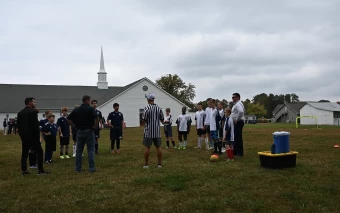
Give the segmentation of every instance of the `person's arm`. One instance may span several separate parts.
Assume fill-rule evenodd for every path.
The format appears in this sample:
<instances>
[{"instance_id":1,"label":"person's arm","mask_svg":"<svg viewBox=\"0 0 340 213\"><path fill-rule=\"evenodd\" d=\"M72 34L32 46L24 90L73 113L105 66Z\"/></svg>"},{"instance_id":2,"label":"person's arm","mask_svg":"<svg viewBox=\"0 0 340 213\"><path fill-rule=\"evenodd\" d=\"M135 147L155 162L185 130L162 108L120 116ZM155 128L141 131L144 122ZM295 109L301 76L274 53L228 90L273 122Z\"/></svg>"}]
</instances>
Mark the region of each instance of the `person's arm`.
<instances>
[{"instance_id":1,"label":"person's arm","mask_svg":"<svg viewBox=\"0 0 340 213\"><path fill-rule=\"evenodd\" d=\"M191 127L192 119L191 121L191 117L192 116L188 115L189 119L188 120L188 125L187 123L188 127L188 134L189 134Z\"/></svg>"},{"instance_id":2,"label":"person's arm","mask_svg":"<svg viewBox=\"0 0 340 213\"><path fill-rule=\"evenodd\" d=\"M99 128L102 129L103 129L103 123L102 118L103 120L102 114L100 111L99 118L99 124L100 124Z\"/></svg>"},{"instance_id":3,"label":"person's arm","mask_svg":"<svg viewBox=\"0 0 340 213\"><path fill-rule=\"evenodd\" d=\"M59 132L59 136L62 137L63 137L63 135L61 129L61 118L58 118L57 123L57 131Z\"/></svg>"},{"instance_id":4,"label":"person's arm","mask_svg":"<svg viewBox=\"0 0 340 213\"><path fill-rule=\"evenodd\" d=\"M124 125L124 118L122 113L120 114L122 114L121 127L122 130L120 131L123 131Z\"/></svg>"},{"instance_id":5,"label":"person's arm","mask_svg":"<svg viewBox=\"0 0 340 213\"><path fill-rule=\"evenodd\" d=\"M160 116L159 114L160 117L159 118L162 123L164 123L164 115L162 109L160 111Z\"/></svg>"},{"instance_id":6,"label":"person's arm","mask_svg":"<svg viewBox=\"0 0 340 213\"><path fill-rule=\"evenodd\" d=\"M142 115L142 119L144 123L146 123L148 119L148 110L145 106L144 111Z\"/></svg>"},{"instance_id":7,"label":"person's arm","mask_svg":"<svg viewBox=\"0 0 340 213\"><path fill-rule=\"evenodd\" d=\"M179 125L180 121L179 120L179 116L176 121L177 127L177 131L179 131Z\"/></svg>"},{"instance_id":8,"label":"person's arm","mask_svg":"<svg viewBox=\"0 0 340 213\"><path fill-rule=\"evenodd\" d=\"M112 117L112 113L109 113L109 114L106 120L107 120L107 124L109 128L112 128L111 121Z\"/></svg>"}]
</instances>

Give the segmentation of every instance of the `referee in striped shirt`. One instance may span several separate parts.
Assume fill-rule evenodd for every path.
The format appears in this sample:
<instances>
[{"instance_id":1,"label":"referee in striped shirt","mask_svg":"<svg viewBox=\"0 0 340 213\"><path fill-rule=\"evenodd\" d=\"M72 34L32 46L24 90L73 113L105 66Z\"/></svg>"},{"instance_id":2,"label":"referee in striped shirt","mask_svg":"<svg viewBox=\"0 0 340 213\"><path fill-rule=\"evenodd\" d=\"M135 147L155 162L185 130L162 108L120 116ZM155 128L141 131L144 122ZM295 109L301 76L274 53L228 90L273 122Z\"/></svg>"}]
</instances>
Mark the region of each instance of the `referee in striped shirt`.
<instances>
[{"instance_id":1,"label":"referee in striped shirt","mask_svg":"<svg viewBox=\"0 0 340 213\"><path fill-rule=\"evenodd\" d=\"M143 168L148 168L148 162L150 154L150 148L153 143L156 148L158 160L158 168L162 168L162 159L161 142L160 123L165 121L164 120L164 115L161 108L156 104L154 102L155 97L154 94L149 94L148 93L147 98L148 105L144 108L144 112L142 116L145 125L144 132L143 144L145 147L144 157L145 159L145 164Z\"/></svg>"}]
</instances>

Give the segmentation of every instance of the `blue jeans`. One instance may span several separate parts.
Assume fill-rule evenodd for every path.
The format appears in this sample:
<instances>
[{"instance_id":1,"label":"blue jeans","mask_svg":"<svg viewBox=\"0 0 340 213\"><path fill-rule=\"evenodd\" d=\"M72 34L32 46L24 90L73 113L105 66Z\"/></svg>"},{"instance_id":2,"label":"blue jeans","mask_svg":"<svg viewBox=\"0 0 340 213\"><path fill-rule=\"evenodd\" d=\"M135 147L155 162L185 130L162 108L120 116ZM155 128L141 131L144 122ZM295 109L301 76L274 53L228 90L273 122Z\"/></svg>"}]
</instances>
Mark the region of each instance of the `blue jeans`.
<instances>
[{"instance_id":1,"label":"blue jeans","mask_svg":"<svg viewBox=\"0 0 340 213\"><path fill-rule=\"evenodd\" d=\"M95 170L95 160L94 162L95 154L94 150L95 146L95 141L94 132L91 130L78 130L77 133L77 139L76 158L76 171L80 172L81 171L82 163L82 155L84 148L85 144L86 144L88 152L89 170L90 172L94 172Z\"/></svg>"}]
</instances>

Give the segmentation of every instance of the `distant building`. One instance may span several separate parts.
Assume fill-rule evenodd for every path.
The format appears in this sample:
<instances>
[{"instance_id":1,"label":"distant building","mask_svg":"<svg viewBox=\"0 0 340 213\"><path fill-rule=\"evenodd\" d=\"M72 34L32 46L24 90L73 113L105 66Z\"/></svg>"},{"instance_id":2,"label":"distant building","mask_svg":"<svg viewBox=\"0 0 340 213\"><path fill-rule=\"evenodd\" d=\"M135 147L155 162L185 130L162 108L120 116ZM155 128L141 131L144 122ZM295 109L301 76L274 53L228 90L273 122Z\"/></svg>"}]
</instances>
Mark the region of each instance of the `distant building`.
<instances>
[{"instance_id":1,"label":"distant building","mask_svg":"<svg viewBox=\"0 0 340 213\"><path fill-rule=\"evenodd\" d=\"M316 102L310 102L303 106L300 111L300 115L303 116L314 116L317 118L317 124L320 125L333 125L340 126L340 106L338 103L322 102L314 103ZM316 124L316 120L313 118L304 118L302 117L300 120L301 125L314 125Z\"/></svg>"},{"instance_id":2,"label":"distant building","mask_svg":"<svg viewBox=\"0 0 340 213\"><path fill-rule=\"evenodd\" d=\"M98 108L106 119L108 115L113 109L113 103L120 103L120 111L123 113L125 122L127 127L136 127L142 125L141 116L147 103L145 94L152 93L156 96L155 102L165 111L167 107L171 108L171 114L176 118L181 112L181 108L186 105L160 88L153 82L147 78L143 78L125 86L108 86L107 78L107 74L105 70L103 52L101 49L100 69L98 73L98 79L97 86L79 86L57 85L31 85L9 84L0 84L0 112L0 118L2 121L6 118L15 118L17 114L24 106L24 99L27 97L34 97L37 102L37 108L40 112L37 117L42 120L45 110L51 110L58 118L60 115L60 109L67 106L71 111L75 105L80 105L82 96L87 94L98 101Z\"/></svg>"},{"instance_id":3,"label":"distant building","mask_svg":"<svg viewBox=\"0 0 340 213\"><path fill-rule=\"evenodd\" d=\"M257 118L256 115L252 114L245 114L244 117L245 119L245 123L256 123Z\"/></svg>"},{"instance_id":4,"label":"distant building","mask_svg":"<svg viewBox=\"0 0 340 213\"><path fill-rule=\"evenodd\" d=\"M273 115L272 122L296 122L296 118L300 116L300 109L307 103L305 102L297 102L295 103L289 103L281 104L277 105L273 112Z\"/></svg>"}]
</instances>

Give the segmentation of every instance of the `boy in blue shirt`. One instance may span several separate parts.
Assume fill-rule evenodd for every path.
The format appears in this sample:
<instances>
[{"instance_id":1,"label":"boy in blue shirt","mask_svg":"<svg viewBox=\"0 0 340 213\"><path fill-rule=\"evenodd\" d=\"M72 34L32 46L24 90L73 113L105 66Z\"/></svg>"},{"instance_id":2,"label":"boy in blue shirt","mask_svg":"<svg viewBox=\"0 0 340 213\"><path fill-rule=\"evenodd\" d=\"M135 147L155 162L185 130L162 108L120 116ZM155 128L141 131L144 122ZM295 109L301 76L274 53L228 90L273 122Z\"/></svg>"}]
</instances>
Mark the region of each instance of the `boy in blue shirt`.
<instances>
[{"instance_id":1,"label":"boy in blue shirt","mask_svg":"<svg viewBox=\"0 0 340 213\"><path fill-rule=\"evenodd\" d=\"M65 107L64 107L61 109L62 113L62 117L58 118L57 124L60 138L60 158L63 159L67 158L66 159L70 158L68 154L69 144L71 133L71 127L67 119L67 113L68 109ZM65 148L65 156L64 153L64 146Z\"/></svg>"},{"instance_id":2,"label":"boy in blue shirt","mask_svg":"<svg viewBox=\"0 0 340 213\"><path fill-rule=\"evenodd\" d=\"M119 105L118 103L114 103L113 105L114 111L109 114L107 119L107 123L110 128L110 132L111 148L112 154L116 154L115 153L114 149L115 141L117 141L117 152L119 155L120 151L120 136L122 135L122 131L124 124L124 120L123 115L120 111L119 113Z\"/></svg>"},{"instance_id":3,"label":"boy in blue shirt","mask_svg":"<svg viewBox=\"0 0 340 213\"><path fill-rule=\"evenodd\" d=\"M48 118L48 122L43 126L41 130L45 136L45 163L47 164L52 162L52 159L53 151L56 151L56 138L58 130L57 125L53 122L55 122L55 116L51 113L50 113L47 118Z\"/></svg>"}]
</instances>

